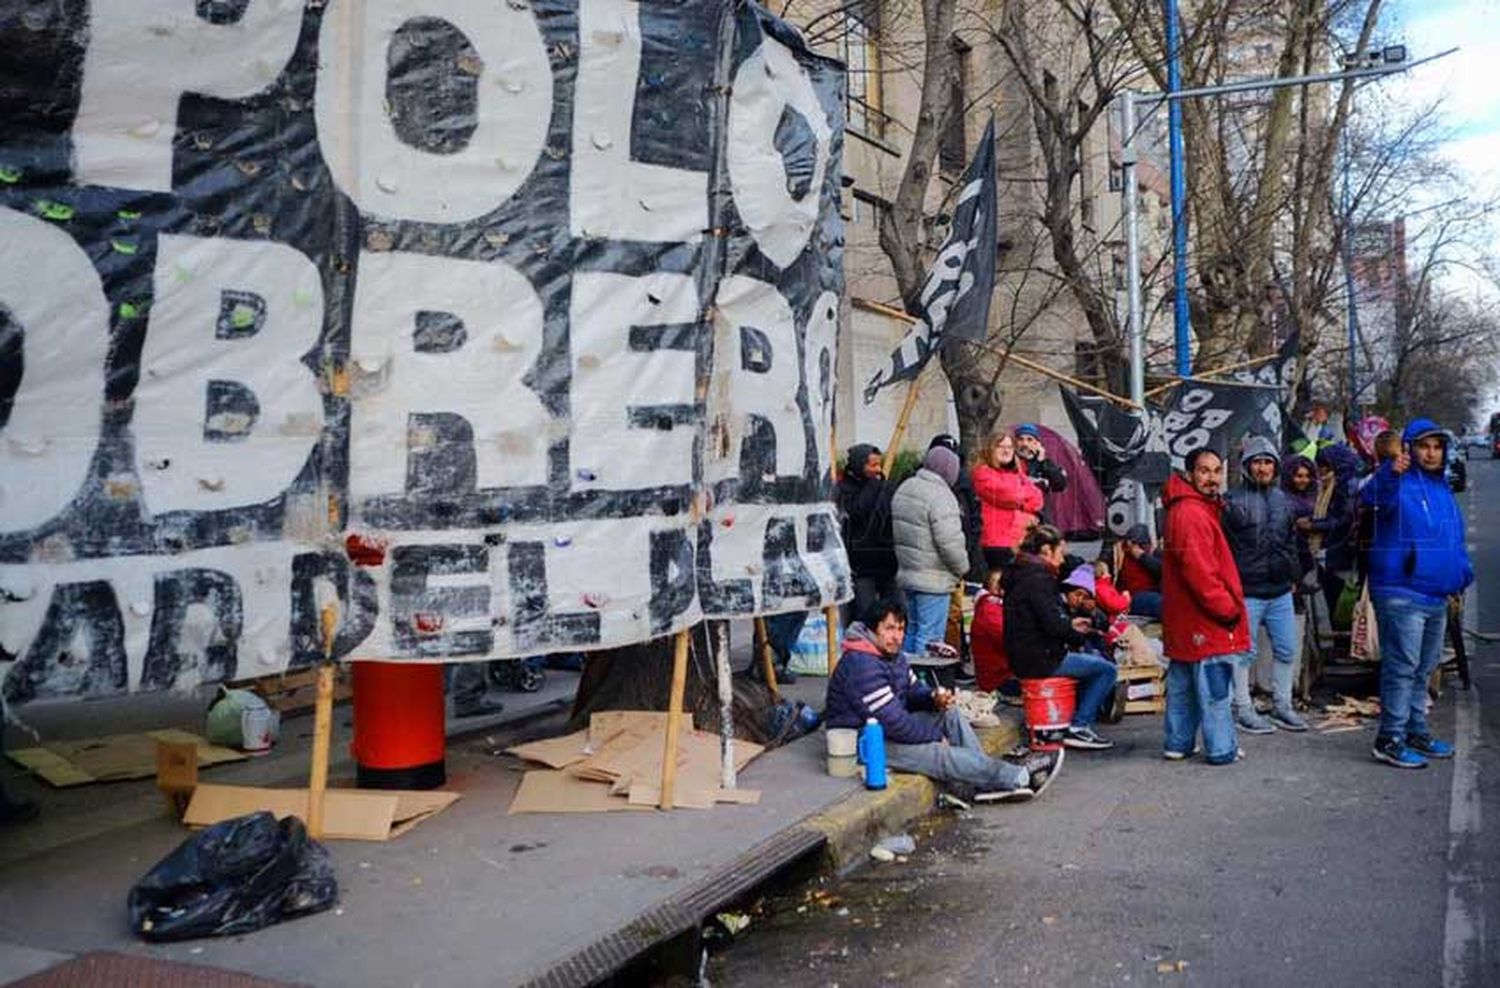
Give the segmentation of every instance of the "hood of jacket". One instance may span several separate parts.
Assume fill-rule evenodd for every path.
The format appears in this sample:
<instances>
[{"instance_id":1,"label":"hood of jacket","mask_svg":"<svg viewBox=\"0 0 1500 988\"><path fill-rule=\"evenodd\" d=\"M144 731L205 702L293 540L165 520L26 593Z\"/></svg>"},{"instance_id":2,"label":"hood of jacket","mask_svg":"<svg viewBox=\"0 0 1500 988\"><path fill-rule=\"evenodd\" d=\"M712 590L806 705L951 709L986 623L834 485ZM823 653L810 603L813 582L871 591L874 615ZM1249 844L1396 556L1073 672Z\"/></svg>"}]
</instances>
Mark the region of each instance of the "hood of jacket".
<instances>
[{"instance_id":1,"label":"hood of jacket","mask_svg":"<svg viewBox=\"0 0 1500 988\"><path fill-rule=\"evenodd\" d=\"M873 632L863 622L855 621L848 626L844 633L842 646L845 651L855 651L873 655L891 660L894 656L883 653L879 647Z\"/></svg>"},{"instance_id":2,"label":"hood of jacket","mask_svg":"<svg viewBox=\"0 0 1500 988\"><path fill-rule=\"evenodd\" d=\"M1345 444L1338 444L1325 447L1319 450L1316 457L1317 465L1329 467L1341 483L1346 482L1358 473L1360 465L1360 457L1352 448Z\"/></svg>"},{"instance_id":3,"label":"hood of jacket","mask_svg":"<svg viewBox=\"0 0 1500 988\"><path fill-rule=\"evenodd\" d=\"M1125 542L1143 546L1149 546L1152 540L1148 526L1143 523L1135 523L1128 528L1124 537Z\"/></svg>"},{"instance_id":4,"label":"hood of jacket","mask_svg":"<svg viewBox=\"0 0 1500 988\"><path fill-rule=\"evenodd\" d=\"M1251 476L1249 467L1251 460L1262 457L1269 457L1275 464L1278 475L1281 470L1281 458L1274 444L1269 439L1259 436L1251 436L1246 439L1242 448L1240 464L1242 475L1247 482L1254 483Z\"/></svg>"},{"instance_id":5,"label":"hood of jacket","mask_svg":"<svg viewBox=\"0 0 1500 988\"><path fill-rule=\"evenodd\" d=\"M1222 504L1222 496L1209 497L1200 493L1183 474L1174 472L1169 478L1163 490L1163 505L1168 508L1179 502L1194 500L1202 502L1217 512Z\"/></svg>"},{"instance_id":6,"label":"hood of jacket","mask_svg":"<svg viewBox=\"0 0 1500 988\"><path fill-rule=\"evenodd\" d=\"M1447 442L1446 432L1433 420L1423 417L1419 417L1412 420L1404 429L1402 435L1402 441L1409 444L1427 436L1436 435L1441 438L1446 446Z\"/></svg>"},{"instance_id":7,"label":"hood of jacket","mask_svg":"<svg viewBox=\"0 0 1500 988\"><path fill-rule=\"evenodd\" d=\"M1313 460L1306 456L1297 453L1288 457L1283 465L1281 483L1284 490L1290 495L1295 497L1312 498L1316 497L1318 487L1317 468ZM1311 484L1307 491L1299 492L1292 487L1292 477L1300 466L1310 471L1311 479Z\"/></svg>"},{"instance_id":8,"label":"hood of jacket","mask_svg":"<svg viewBox=\"0 0 1500 988\"><path fill-rule=\"evenodd\" d=\"M848 448L844 477L860 484L868 479L865 473L865 468L870 454L876 451L876 447L870 444L855 444Z\"/></svg>"}]
</instances>

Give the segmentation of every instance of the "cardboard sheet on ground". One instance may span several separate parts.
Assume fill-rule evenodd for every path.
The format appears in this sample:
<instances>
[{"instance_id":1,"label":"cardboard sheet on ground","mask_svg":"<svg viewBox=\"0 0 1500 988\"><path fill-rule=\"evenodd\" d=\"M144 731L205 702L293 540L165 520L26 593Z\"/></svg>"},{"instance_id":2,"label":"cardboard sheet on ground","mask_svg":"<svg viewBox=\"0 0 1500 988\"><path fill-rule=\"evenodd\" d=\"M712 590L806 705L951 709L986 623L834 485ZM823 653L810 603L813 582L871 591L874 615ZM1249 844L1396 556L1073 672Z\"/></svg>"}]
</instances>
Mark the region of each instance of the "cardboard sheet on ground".
<instances>
[{"instance_id":1,"label":"cardboard sheet on ground","mask_svg":"<svg viewBox=\"0 0 1500 988\"><path fill-rule=\"evenodd\" d=\"M659 804L666 721L666 713L641 711L608 711L591 716L587 749L582 748L580 733L519 746L509 751L561 770L526 772L509 812L595 812L649 808ZM685 724L679 739L678 762L673 807L709 809L717 802L753 803L759 800L759 792L720 789L720 740L717 735L693 730L690 717L684 717ZM735 764L738 771L764 751L764 747L746 740L735 739Z\"/></svg>"},{"instance_id":2,"label":"cardboard sheet on ground","mask_svg":"<svg viewBox=\"0 0 1500 988\"><path fill-rule=\"evenodd\" d=\"M401 835L445 809L460 797L459 793L448 791L391 791L327 789L325 799L325 839L384 841ZM307 819L309 794L307 789L282 789L213 785L199 785L195 791L184 817L184 823L191 827L208 826L226 819L261 810L269 810L278 817L295 816Z\"/></svg>"},{"instance_id":3,"label":"cardboard sheet on ground","mask_svg":"<svg viewBox=\"0 0 1500 988\"><path fill-rule=\"evenodd\" d=\"M9 758L59 788L102 782L119 781L152 777L157 771L157 742L197 743L198 768L249 758L245 753L229 748L211 744L191 732L169 729L150 732L120 734L46 743L40 746L6 752Z\"/></svg>"}]
</instances>

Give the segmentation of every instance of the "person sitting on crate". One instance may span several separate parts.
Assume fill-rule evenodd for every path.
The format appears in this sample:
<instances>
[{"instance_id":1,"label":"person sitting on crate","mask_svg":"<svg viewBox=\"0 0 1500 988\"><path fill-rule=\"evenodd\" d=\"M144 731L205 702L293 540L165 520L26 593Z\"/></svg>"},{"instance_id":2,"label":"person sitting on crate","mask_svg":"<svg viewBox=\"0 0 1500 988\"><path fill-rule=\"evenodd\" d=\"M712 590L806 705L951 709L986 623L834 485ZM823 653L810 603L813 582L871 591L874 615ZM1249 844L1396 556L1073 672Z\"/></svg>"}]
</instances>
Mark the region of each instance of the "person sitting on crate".
<instances>
[{"instance_id":1,"label":"person sitting on crate","mask_svg":"<svg viewBox=\"0 0 1500 988\"><path fill-rule=\"evenodd\" d=\"M959 711L949 691L931 689L917 680L901 651L908 617L901 602L883 597L845 631L841 658L828 684L824 720L829 728L862 729L868 719L875 718L884 730L887 763L892 769L924 775L938 782L963 788L966 796L982 802L1024 800L1038 795L1052 781L1061 765L1061 752L1034 753L1019 764L987 754L970 724Z\"/></svg>"},{"instance_id":2,"label":"person sitting on crate","mask_svg":"<svg viewBox=\"0 0 1500 988\"><path fill-rule=\"evenodd\" d=\"M1115 665L1102 657L1082 652L1094 627L1093 618L1065 615L1062 592L1091 597L1093 588L1066 588L1059 585L1058 572L1066 555L1066 544L1059 530L1046 524L1034 527L1022 541L1019 559L1006 576L1004 631L1006 652L1013 668L1022 680L1064 677L1077 680L1078 692L1073 715L1062 742L1068 747L1096 750L1112 748L1114 743L1093 730L1100 711L1115 687ZM1092 583L1092 568L1083 569Z\"/></svg>"}]
</instances>

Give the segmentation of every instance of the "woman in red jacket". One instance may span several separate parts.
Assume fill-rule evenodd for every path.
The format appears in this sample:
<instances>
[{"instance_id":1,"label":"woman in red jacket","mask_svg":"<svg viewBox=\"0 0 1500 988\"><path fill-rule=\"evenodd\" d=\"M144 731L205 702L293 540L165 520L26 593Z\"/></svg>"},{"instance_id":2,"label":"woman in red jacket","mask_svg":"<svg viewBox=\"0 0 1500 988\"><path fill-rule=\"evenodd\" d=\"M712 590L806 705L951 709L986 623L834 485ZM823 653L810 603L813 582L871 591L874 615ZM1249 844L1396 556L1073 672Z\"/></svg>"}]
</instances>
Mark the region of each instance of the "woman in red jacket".
<instances>
[{"instance_id":1,"label":"woman in red jacket","mask_svg":"<svg viewBox=\"0 0 1500 988\"><path fill-rule=\"evenodd\" d=\"M1024 463L1016 455L1015 437L1008 429L994 434L981 455L981 461L972 473L975 491L981 502L981 543L987 565L992 570L1005 567L1014 561L1016 548L1043 506L1044 494L1028 477Z\"/></svg>"}]
</instances>

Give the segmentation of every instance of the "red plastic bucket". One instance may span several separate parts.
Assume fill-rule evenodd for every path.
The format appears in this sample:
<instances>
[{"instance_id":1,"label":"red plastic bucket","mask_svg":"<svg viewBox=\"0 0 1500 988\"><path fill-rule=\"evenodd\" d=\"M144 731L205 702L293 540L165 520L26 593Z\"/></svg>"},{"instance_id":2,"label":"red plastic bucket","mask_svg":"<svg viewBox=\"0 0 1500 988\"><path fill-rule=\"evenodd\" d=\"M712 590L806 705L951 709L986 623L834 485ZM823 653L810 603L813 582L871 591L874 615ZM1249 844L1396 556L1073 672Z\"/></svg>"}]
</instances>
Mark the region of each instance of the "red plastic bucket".
<instances>
[{"instance_id":1,"label":"red plastic bucket","mask_svg":"<svg viewBox=\"0 0 1500 988\"><path fill-rule=\"evenodd\" d=\"M1076 681L1067 677L1051 677L1040 679L1021 679L1021 691L1024 714L1030 737L1030 747L1035 750L1057 750L1061 748L1063 736L1074 712L1076 699Z\"/></svg>"},{"instance_id":2,"label":"red plastic bucket","mask_svg":"<svg viewBox=\"0 0 1500 988\"><path fill-rule=\"evenodd\" d=\"M444 668L441 664L358 661L353 663L353 699L354 729L351 750L357 765L357 784L364 788L393 789L432 789L445 784L445 725Z\"/></svg>"}]
</instances>

